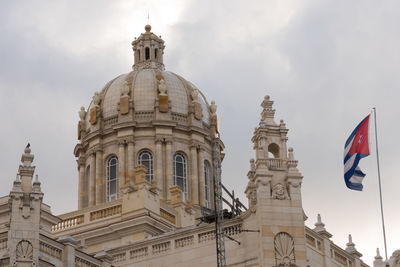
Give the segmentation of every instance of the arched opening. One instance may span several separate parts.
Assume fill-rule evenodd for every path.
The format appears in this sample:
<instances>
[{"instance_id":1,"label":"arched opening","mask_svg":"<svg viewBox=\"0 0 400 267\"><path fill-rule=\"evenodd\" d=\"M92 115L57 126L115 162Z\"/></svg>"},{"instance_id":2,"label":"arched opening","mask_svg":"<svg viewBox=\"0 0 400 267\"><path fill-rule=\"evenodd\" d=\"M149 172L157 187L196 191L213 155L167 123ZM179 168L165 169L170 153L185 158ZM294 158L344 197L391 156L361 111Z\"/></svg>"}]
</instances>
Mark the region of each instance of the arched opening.
<instances>
[{"instance_id":1,"label":"arched opening","mask_svg":"<svg viewBox=\"0 0 400 267\"><path fill-rule=\"evenodd\" d=\"M149 60L150 58L150 49L151 48L147 47L145 49L145 60Z\"/></svg>"},{"instance_id":2,"label":"arched opening","mask_svg":"<svg viewBox=\"0 0 400 267\"><path fill-rule=\"evenodd\" d=\"M155 59L157 59L158 50L159 49L155 48L154 53Z\"/></svg>"},{"instance_id":3,"label":"arched opening","mask_svg":"<svg viewBox=\"0 0 400 267\"><path fill-rule=\"evenodd\" d=\"M173 160L173 165L174 181L174 185L177 185L181 187L183 192L183 199L185 202L188 197L187 182L187 173L186 158L182 153L178 152L179 153L175 153Z\"/></svg>"},{"instance_id":4,"label":"arched opening","mask_svg":"<svg viewBox=\"0 0 400 267\"><path fill-rule=\"evenodd\" d=\"M270 153L272 153L268 155L270 155L273 154L271 155L275 158L279 158L280 156L280 150L279 146L275 143L270 143L272 144L269 144L268 148L268 152Z\"/></svg>"},{"instance_id":5,"label":"arched opening","mask_svg":"<svg viewBox=\"0 0 400 267\"><path fill-rule=\"evenodd\" d=\"M106 200L107 202L112 201L118 199L118 159L116 156L112 156L107 160L106 167Z\"/></svg>"},{"instance_id":6,"label":"arched opening","mask_svg":"<svg viewBox=\"0 0 400 267\"><path fill-rule=\"evenodd\" d=\"M204 186L205 194L205 204L207 208L211 208L210 188L210 166L208 162L206 160L204 163L204 174L205 182Z\"/></svg>"},{"instance_id":7,"label":"arched opening","mask_svg":"<svg viewBox=\"0 0 400 267\"><path fill-rule=\"evenodd\" d=\"M147 167L146 180L152 183L154 177L153 158L152 152L146 149L147 150L143 150L138 153L137 162L139 164L141 164Z\"/></svg>"}]
</instances>

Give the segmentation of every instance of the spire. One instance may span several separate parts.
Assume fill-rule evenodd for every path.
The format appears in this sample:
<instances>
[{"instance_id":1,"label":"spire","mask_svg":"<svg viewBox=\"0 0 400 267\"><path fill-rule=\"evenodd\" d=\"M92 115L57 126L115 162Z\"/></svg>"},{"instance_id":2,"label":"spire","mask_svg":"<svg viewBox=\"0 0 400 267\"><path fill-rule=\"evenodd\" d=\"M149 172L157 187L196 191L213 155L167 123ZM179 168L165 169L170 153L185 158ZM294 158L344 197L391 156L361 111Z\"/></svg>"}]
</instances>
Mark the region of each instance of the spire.
<instances>
[{"instance_id":1,"label":"spire","mask_svg":"<svg viewBox=\"0 0 400 267\"><path fill-rule=\"evenodd\" d=\"M148 24L145 27L145 32L143 33L137 38L132 42L132 45L134 53L134 63L133 67L135 70L142 69L155 69L164 70L163 57L164 49L165 47L164 42L161 38L161 36L158 36L151 32L152 26Z\"/></svg>"},{"instance_id":2,"label":"spire","mask_svg":"<svg viewBox=\"0 0 400 267\"><path fill-rule=\"evenodd\" d=\"M382 260L383 259L381 255L380 254L379 247L378 249L377 247L376 252L375 260Z\"/></svg>"},{"instance_id":3,"label":"spire","mask_svg":"<svg viewBox=\"0 0 400 267\"><path fill-rule=\"evenodd\" d=\"M36 166L32 166L33 158L34 160L34 156L35 155L31 154L30 144L28 142L28 144L24 150L24 154L22 154L21 159L22 165L19 166L19 170L18 172L21 178L22 187L22 191L28 193L32 192L32 182L33 174Z\"/></svg>"},{"instance_id":4,"label":"spire","mask_svg":"<svg viewBox=\"0 0 400 267\"><path fill-rule=\"evenodd\" d=\"M316 228L315 226L314 231L318 233L327 238L329 238L333 236L326 230L325 225L322 221L321 219L321 215L319 213L317 216L317 222L315 224Z\"/></svg>"},{"instance_id":5,"label":"spire","mask_svg":"<svg viewBox=\"0 0 400 267\"><path fill-rule=\"evenodd\" d=\"M346 250L345 248L346 252L347 252L357 257L361 257L362 255L362 254L358 252L355 248L355 244L352 242L352 238L351 234L349 234L348 239L348 243L346 245Z\"/></svg>"},{"instance_id":6,"label":"spire","mask_svg":"<svg viewBox=\"0 0 400 267\"><path fill-rule=\"evenodd\" d=\"M13 185L12 192L22 192L21 185L21 181L18 173L16 176L16 179L14 180Z\"/></svg>"},{"instance_id":7,"label":"spire","mask_svg":"<svg viewBox=\"0 0 400 267\"><path fill-rule=\"evenodd\" d=\"M33 192L37 193L41 193L41 184L38 178L38 176L36 173L35 178L35 179L33 183Z\"/></svg>"},{"instance_id":8,"label":"spire","mask_svg":"<svg viewBox=\"0 0 400 267\"><path fill-rule=\"evenodd\" d=\"M263 101L261 104L261 108L262 106L263 110L261 114L261 119L260 126L265 125L273 125L273 126L277 125L274 120L275 111L272 107L274 102L270 100L270 96L266 95L268 96L265 96Z\"/></svg>"}]
</instances>

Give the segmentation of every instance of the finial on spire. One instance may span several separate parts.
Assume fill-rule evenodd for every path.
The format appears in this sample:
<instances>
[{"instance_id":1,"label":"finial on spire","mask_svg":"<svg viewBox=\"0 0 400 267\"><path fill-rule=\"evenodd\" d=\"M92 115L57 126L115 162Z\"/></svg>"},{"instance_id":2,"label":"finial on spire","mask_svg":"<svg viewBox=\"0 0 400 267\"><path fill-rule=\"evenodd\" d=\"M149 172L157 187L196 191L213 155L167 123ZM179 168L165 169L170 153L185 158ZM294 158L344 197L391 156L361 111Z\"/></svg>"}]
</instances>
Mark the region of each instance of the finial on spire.
<instances>
[{"instance_id":1,"label":"finial on spire","mask_svg":"<svg viewBox=\"0 0 400 267\"><path fill-rule=\"evenodd\" d=\"M363 255L361 254L356 250L355 245L352 240L352 237L350 233L348 236L348 243L346 245L346 249L345 249L348 253L358 256L356 257L360 257Z\"/></svg>"},{"instance_id":2,"label":"finial on spire","mask_svg":"<svg viewBox=\"0 0 400 267\"><path fill-rule=\"evenodd\" d=\"M33 162L34 156L35 155L31 154L30 143L28 143L24 150L24 153L21 158L21 161L25 167L30 167L32 162Z\"/></svg>"},{"instance_id":3,"label":"finial on spire","mask_svg":"<svg viewBox=\"0 0 400 267\"><path fill-rule=\"evenodd\" d=\"M315 223L315 227L316 226L314 230L318 232L322 231L326 231L325 226L326 225L322 222L321 217L321 216L319 213L317 216L317 222Z\"/></svg>"},{"instance_id":4,"label":"finial on spire","mask_svg":"<svg viewBox=\"0 0 400 267\"><path fill-rule=\"evenodd\" d=\"M146 33L150 33L151 29L151 25L149 24L148 23L145 27L145 29Z\"/></svg>"},{"instance_id":5,"label":"finial on spire","mask_svg":"<svg viewBox=\"0 0 400 267\"><path fill-rule=\"evenodd\" d=\"M377 247L376 252L375 260L382 260L383 259L381 255L380 254L379 247L378 249Z\"/></svg>"}]
</instances>

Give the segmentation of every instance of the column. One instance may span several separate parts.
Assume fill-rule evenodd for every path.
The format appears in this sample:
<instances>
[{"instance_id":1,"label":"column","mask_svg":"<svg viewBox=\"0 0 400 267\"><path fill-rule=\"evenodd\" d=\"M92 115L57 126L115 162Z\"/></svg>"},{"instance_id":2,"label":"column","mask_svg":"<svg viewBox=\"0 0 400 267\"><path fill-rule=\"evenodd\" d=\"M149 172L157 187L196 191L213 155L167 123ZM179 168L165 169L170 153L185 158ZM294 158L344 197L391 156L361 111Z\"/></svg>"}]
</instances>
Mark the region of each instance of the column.
<instances>
[{"instance_id":1,"label":"column","mask_svg":"<svg viewBox=\"0 0 400 267\"><path fill-rule=\"evenodd\" d=\"M103 167L103 161L102 150L100 149L99 148L96 152L96 198L96 205L100 204L104 202L104 181L102 173Z\"/></svg>"},{"instance_id":2,"label":"column","mask_svg":"<svg viewBox=\"0 0 400 267\"><path fill-rule=\"evenodd\" d=\"M199 194L200 205L202 206L206 206L205 199L205 185L204 166L204 152L202 148L200 148L198 152L198 162L199 162L198 166ZM209 170L209 175L211 176L211 171L213 170ZM210 183L212 182L212 178L210 177ZM210 185L209 185L210 187L212 186Z\"/></svg>"},{"instance_id":3,"label":"column","mask_svg":"<svg viewBox=\"0 0 400 267\"><path fill-rule=\"evenodd\" d=\"M85 172L85 159L81 157L81 158L78 159L79 177L78 190L78 209L82 209L86 207L87 206L87 202L85 202L85 200L87 201L87 188L85 188L85 184L87 184ZM86 197L85 199L85 195L86 193Z\"/></svg>"},{"instance_id":4,"label":"column","mask_svg":"<svg viewBox=\"0 0 400 267\"><path fill-rule=\"evenodd\" d=\"M125 143L122 141L119 142L118 162L118 179L119 177L118 186L119 191L120 189L125 183Z\"/></svg>"},{"instance_id":5,"label":"column","mask_svg":"<svg viewBox=\"0 0 400 267\"><path fill-rule=\"evenodd\" d=\"M157 182L157 185L161 192L161 198L164 199L166 198L165 192L166 194L166 188L164 188L164 180L162 164L163 160L162 154L162 141L161 139L157 139L156 142L155 161L155 178Z\"/></svg>"},{"instance_id":6,"label":"column","mask_svg":"<svg viewBox=\"0 0 400 267\"><path fill-rule=\"evenodd\" d=\"M89 181L90 187L89 206L91 207L96 205L96 157L94 151L90 156L90 183Z\"/></svg>"},{"instance_id":7,"label":"column","mask_svg":"<svg viewBox=\"0 0 400 267\"><path fill-rule=\"evenodd\" d=\"M198 188L199 190L198 183L198 166L197 153L197 149L195 145L191 145L190 150L190 162L191 166L190 169L191 169L189 182L189 186L190 190L189 191L191 200L194 205L199 205L199 197Z\"/></svg>"},{"instance_id":8,"label":"column","mask_svg":"<svg viewBox=\"0 0 400 267\"><path fill-rule=\"evenodd\" d=\"M173 163L172 146L172 142L173 141L169 140L167 141L166 142L166 159L165 163L166 173L166 178L167 184L166 182L167 194L167 201L171 201L171 195L169 189L174 183L173 178Z\"/></svg>"},{"instance_id":9,"label":"column","mask_svg":"<svg viewBox=\"0 0 400 267\"><path fill-rule=\"evenodd\" d=\"M133 140L129 140L128 142L127 151L127 172L126 179L127 179L124 183L124 184L127 182L132 180L134 176L134 168L136 160L135 157L135 143ZM122 184L121 185L122 187Z\"/></svg>"}]
</instances>

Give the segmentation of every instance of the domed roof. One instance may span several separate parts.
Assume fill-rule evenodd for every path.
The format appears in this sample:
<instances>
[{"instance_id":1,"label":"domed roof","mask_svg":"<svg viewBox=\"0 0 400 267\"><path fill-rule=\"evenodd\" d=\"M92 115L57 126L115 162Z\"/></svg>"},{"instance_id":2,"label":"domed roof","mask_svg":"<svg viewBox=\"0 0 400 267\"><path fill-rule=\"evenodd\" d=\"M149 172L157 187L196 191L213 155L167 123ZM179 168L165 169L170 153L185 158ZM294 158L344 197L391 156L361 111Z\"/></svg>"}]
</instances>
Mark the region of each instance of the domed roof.
<instances>
[{"instance_id":1,"label":"domed roof","mask_svg":"<svg viewBox=\"0 0 400 267\"><path fill-rule=\"evenodd\" d=\"M104 119L110 118L118 115L118 108L122 89L127 81L129 88L129 93L133 99L134 108L136 112L145 111L154 111L155 107L156 99L158 95L158 80L156 76L162 74L167 88L172 112L186 116L189 112L189 105L192 101L191 90L199 90L192 83L187 81L183 78L176 74L168 71L163 71L159 72L152 69L143 69L123 74L108 82L100 94L102 97L101 106L102 114ZM203 122L209 125L209 113L208 104L203 94L199 91L198 97L197 101L202 105ZM93 101L90 105L89 110L93 107Z\"/></svg>"},{"instance_id":2,"label":"domed roof","mask_svg":"<svg viewBox=\"0 0 400 267\"><path fill-rule=\"evenodd\" d=\"M92 102L87 110L91 111L95 106L100 108L101 118L108 124L115 124L120 113L120 104L121 98L124 94L129 96L129 106L134 109L134 114L148 114L148 118L155 118L149 115L157 110L161 112L167 112L171 114L170 120L183 121L192 113L196 113L196 119L208 126L211 118L209 106L203 94L190 82L173 72L165 71L163 60L163 55L165 46L163 40L150 31L152 27L145 25L146 32L142 34L132 42L135 60L133 67L133 71L119 76L107 83L100 93L95 93L96 105ZM167 104L167 110L162 111L159 108L161 96L165 96L164 105ZM91 126L89 112L87 112L86 119L86 129L89 130Z\"/></svg>"}]
</instances>

